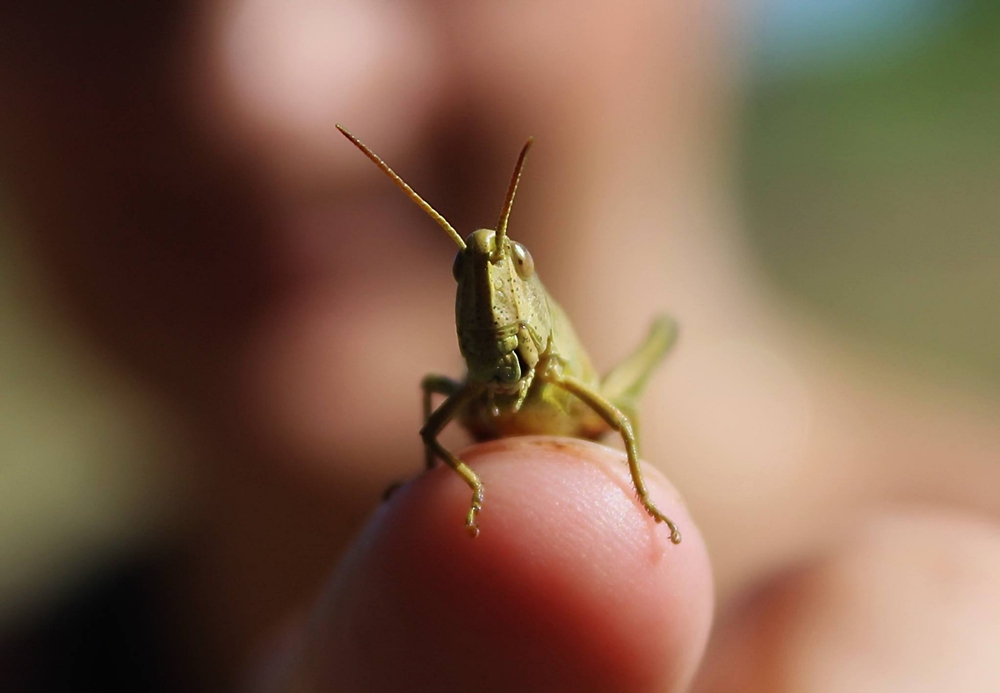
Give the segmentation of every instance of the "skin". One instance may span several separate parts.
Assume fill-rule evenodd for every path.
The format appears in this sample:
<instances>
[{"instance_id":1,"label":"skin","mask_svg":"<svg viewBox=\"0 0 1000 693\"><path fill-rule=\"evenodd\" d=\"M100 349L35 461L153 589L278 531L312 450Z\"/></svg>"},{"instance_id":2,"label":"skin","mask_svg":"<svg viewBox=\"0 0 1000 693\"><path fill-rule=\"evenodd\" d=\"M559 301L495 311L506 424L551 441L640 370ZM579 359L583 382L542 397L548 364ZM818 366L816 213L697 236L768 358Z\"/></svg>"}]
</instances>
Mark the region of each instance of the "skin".
<instances>
[{"instance_id":1,"label":"skin","mask_svg":"<svg viewBox=\"0 0 1000 693\"><path fill-rule=\"evenodd\" d=\"M768 295L745 254L726 184L738 43L728 3L581 3L570 12L558 2L271 3L237 0L110 8L66 2L0 9L0 154L10 204L57 303L120 372L143 380L190 433L197 463L177 466L194 491L181 550L164 583L165 631L203 667L191 674L211 688L251 679L264 690L391 690L404 674L411 686L498 689L536 680L547 690L683 690L701 656L716 596L724 645L711 649L702 690L727 690L706 677L738 662L755 682L770 672L800 672L786 690L818 690L851 665L835 614L864 614L875 604L895 623L905 612L930 634L943 632L955 614L992 614L1000 578L980 563L997 536L1000 440L996 407L865 362ZM365 136L461 230L492 222L514 150L529 132L540 142L511 230L531 251L597 364L612 364L639 341L651 316L665 309L683 322L683 342L644 400L643 451L683 491L690 514L652 466L646 470L652 496L684 530L684 543L672 547L632 498L620 453L587 445L508 439L462 452L491 487L491 530L472 543L458 521L468 504L467 488L445 468L420 477L381 507L381 490L420 468L418 383L426 371L461 374L453 324L452 248L336 134L334 122L364 124ZM868 680L890 688L938 660L953 663L941 676L977 672L963 690L991 689L993 617L964 619L963 638L937 638L934 651L904 646L905 627L874 630ZM911 552L944 545L944 563L979 586L952 600L930 580L914 591L844 589L850 575L901 577L935 570ZM791 619L818 632L808 651L730 634L766 632ZM886 540L864 540L893 503L917 507ZM976 534L941 517L940 509L978 517ZM792 610L767 588L799 596Z\"/></svg>"}]
</instances>

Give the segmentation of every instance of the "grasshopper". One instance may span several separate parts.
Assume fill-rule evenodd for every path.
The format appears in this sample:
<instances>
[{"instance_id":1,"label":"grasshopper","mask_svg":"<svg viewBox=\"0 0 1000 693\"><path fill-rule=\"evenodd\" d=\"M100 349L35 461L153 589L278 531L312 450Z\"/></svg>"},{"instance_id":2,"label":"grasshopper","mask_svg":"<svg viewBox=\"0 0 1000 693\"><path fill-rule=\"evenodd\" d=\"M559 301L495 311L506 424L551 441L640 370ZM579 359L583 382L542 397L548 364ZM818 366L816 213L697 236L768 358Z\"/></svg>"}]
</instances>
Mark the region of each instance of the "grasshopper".
<instances>
[{"instance_id":1,"label":"grasshopper","mask_svg":"<svg viewBox=\"0 0 1000 693\"><path fill-rule=\"evenodd\" d=\"M612 430L621 434L635 491L646 512L657 522L667 523L673 543L679 544L682 536L674 523L658 509L650 497L641 474L635 430L635 404L656 366L660 363L677 338L677 324L668 316L657 317L647 338L634 353L602 379L596 373L567 316L547 292L535 272L533 259L527 248L507 236L508 220L525 160L534 138L529 138L521 150L505 198L496 229L478 229L463 240L457 231L360 140L338 124L337 128L450 236L459 248L452 270L457 283L456 322L459 346L469 371L464 381L429 374L422 382L424 423L420 433L425 446L427 468L431 469L437 456L456 472L474 492L465 525L473 538L480 534L477 519L483 507L484 487L477 473L440 443L436 436L455 418L479 441L517 435L546 434L595 439ZM432 412L432 395L445 395L445 402Z\"/></svg>"}]
</instances>

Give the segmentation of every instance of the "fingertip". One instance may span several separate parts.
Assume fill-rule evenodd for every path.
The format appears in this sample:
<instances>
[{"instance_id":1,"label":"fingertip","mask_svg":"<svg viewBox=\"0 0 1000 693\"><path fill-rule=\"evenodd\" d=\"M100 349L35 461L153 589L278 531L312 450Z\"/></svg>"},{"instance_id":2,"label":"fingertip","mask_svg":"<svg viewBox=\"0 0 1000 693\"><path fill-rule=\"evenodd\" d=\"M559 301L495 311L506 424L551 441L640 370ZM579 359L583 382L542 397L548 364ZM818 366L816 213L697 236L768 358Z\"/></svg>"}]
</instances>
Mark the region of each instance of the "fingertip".
<instances>
[{"instance_id":1,"label":"fingertip","mask_svg":"<svg viewBox=\"0 0 1000 693\"><path fill-rule=\"evenodd\" d=\"M678 690L690 679L705 645L713 608L711 571L704 543L675 490L660 473L646 467L646 482L654 501L684 534L677 545L668 526L653 521L635 497L623 455L601 445L561 438L516 438L492 442L463 451L462 458L479 473L485 488L478 538L470 538L463 521L472 501L471 491L452 470L440 467L404 487L380 510L342 570L326 615L327 674L334 680L366 690L399 689L417 685L443 689L473 687L479 690Z\"/></svg>"}]
</instances>

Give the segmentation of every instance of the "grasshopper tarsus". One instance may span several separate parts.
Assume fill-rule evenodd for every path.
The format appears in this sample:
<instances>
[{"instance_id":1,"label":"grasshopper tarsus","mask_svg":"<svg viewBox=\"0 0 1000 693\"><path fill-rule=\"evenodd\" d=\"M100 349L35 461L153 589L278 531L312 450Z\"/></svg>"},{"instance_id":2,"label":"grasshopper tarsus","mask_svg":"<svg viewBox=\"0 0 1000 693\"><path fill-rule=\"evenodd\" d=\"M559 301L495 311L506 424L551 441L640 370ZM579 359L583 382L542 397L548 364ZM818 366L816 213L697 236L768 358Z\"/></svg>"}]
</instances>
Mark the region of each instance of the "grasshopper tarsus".
<instances>
[{"instance_id":1,"label":"grasshopper tarsus","mask_svg":"<svg viewBox=\"0 0 1000 693\"><path fill-rule=\"evenodd\" d=\"M483 498L484 492L481 484L474 492L472 503L466 519L466 526L469 533L472 538L478 538L480 531L477 520L478 515L482 509Z\"/></svg>"}]
</instances>

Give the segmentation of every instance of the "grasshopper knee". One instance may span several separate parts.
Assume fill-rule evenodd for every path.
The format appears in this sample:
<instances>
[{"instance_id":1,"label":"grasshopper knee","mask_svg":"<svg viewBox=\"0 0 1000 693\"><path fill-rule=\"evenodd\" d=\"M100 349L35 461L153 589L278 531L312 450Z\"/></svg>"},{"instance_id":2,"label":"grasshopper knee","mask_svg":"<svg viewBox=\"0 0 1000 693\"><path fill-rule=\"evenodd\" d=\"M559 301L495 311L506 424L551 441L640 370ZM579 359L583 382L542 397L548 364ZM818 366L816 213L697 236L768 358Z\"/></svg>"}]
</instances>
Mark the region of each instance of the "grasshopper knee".
<instances>
[{"instance_id":1,"label":"grasshopper knee","mask_svg":"<svg viewBox=\"0 0 1000 693\"><path fill-rule=\"evenodd\" d=\"M628 417L619 411L616 411L613 416L609 417L608 422L612 429L621 434L627 440L633 440L635 437L631 422Z\"/></svg>"}]
</instances>

